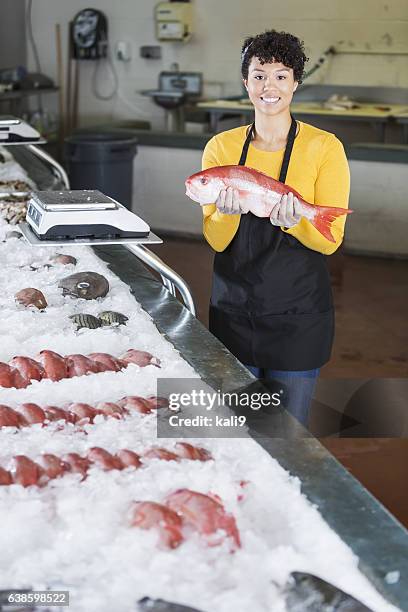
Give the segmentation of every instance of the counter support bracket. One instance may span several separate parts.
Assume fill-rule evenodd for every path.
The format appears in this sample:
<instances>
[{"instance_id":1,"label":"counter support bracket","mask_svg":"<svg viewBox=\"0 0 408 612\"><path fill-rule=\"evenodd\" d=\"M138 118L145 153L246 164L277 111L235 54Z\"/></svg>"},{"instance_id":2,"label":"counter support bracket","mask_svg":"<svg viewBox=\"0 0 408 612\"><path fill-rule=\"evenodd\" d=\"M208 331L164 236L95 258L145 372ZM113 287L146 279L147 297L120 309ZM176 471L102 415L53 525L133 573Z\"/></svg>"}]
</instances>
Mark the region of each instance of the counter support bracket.
<instances>
[{"instance_id":1,"label":"counter support bracket","mask_svg":"<svg viewBox=\"0 0 408 612\"><path fill-rule=\"evenodd\" d=\"M34 155L43 160L49 163L53 169L54 173L62 182L64 186L64 189L69 190L70 186L69 180L66 172L62 166L45 151L37 146L33 144L27 144L26 146Z\"/></svg>"},{"instance_id":2,"label":"counter support bracket","mask_svg":"<svg viewBox=\"0 0 408 612\"><path fill-rule=\"evenodd\" d=\"M184 304L193 316L196 316L196 310L191 292L187 284L182 277L166 264L155 254L143 245L141 244L126 244L125 247L133 254L159 274L164 285L171 295L176 297L176 288L179 292Z\"/></svg>"}]
</instances>

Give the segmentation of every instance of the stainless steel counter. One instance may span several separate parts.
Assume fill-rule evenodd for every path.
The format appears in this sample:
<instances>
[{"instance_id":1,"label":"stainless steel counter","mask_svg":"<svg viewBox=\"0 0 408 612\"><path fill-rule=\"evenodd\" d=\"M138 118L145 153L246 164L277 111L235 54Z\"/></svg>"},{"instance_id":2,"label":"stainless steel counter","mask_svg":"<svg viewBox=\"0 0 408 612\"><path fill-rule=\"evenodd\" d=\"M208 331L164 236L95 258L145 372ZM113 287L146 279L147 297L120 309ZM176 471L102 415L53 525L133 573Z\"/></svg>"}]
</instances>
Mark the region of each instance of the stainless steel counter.
<instances>
[{"instance_id":1,"label":"stainless steel counter","mask_svg":"<svg viewBox=\"0 0 408 612\"><path fill-rule=\"evenodd\" d=\"M365 489L348 473L315 438L283 439L293 423L286 413L256 424L256 428L250 432L257 442L289 472L300 479L303 492L313 504L317 505L323 518L360 559L360 569L386 598L404 611L408 611L408 531ZM184 308L138 260L122 247L114 246L94 247L97 255L106 262L114 273L129 285L136 299L153 318L158 329L174 346L208 384L215 386L221 377L225 381L224 390L234 390L253 383L255 379L207 329ZM400 571L400 579L394 584L388 584L385 579L387 573ZM259 425L273 432L274 437L259 434Z\"/></svg>"},{"instance_id":2,"label":"stainless steel counter","mask_svg":"<svg viewBox=\"0 0 408 612\"><path fill-rule=\"evenodd\" d=\"M184 149L202 152L208 141L213 137L214 133L193 133L160 131L144 129L128 129L123 132L129 135L129 130L137 139L139 147L148 147ZM352 144L345 144L346 153L348 160L359 160L392 163L408 163L408 148L406 144L385 144L373 142L356 142ZM108 124L96 127L101 132L112 130L112 127ZM406 117L401 115L397 121L401 123L406 123ZM78 133L85 133L91 129L85 129L78 130ZM403 142L407 142L406 138Z\"/></svg>"}]
</instances>

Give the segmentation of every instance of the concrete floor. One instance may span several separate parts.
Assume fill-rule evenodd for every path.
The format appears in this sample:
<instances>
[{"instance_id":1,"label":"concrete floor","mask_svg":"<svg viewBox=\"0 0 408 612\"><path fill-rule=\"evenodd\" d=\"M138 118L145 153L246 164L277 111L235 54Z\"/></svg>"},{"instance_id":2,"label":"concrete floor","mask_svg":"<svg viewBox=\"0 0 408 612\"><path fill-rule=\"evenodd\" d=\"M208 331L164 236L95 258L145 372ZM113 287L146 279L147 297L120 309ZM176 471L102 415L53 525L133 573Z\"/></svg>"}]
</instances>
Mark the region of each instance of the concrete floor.
<instances>
[{"instance_id":1,"label":"concrete floor","mask_svg":"<svg viewBox=\"0 0 408 612\"><path fill-rule=\"evenodd\" d=\"M408 333L407 316L408 294L408 261L403 261L353 256L337 253L329 258L336 310L336 333L332 359L322 370L322 378L406 378L408 373ZM408 438L341 438L324 436L321 441L351 473L363 483L400 521L408 527L408 495L406 491L406 483L408 479ZM208 326L208 306L210 295L213 252L203 240L186 240L167 237L163 245L151 247L163 260L180 274L190 286L197 308L197 317Z\"/></svg>"}]
</instances>

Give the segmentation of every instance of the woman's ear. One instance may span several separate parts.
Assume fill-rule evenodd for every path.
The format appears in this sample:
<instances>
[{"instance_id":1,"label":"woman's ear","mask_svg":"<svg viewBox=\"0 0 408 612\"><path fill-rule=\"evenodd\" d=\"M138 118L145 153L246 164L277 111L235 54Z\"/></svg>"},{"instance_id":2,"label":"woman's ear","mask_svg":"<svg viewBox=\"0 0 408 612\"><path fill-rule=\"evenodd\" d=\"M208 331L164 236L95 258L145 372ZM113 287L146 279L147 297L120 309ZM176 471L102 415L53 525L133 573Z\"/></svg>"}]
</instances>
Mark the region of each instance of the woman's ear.
<instances>
[{"instance_id":1,"label":"woman's ear","mask_svg":"<svg viewBox=\"0 0 408 612\"><path fill-rule=\"evenodd\" d=\"M294 83L294 86L293 93L295 92L299 84L296 80Z\"/></svg>"},{"instance_id":2,"label":"woman's ear","mask_svg":"<svg viewBox=\"0 0 408 612\"><path fill-rule=\"evenodd\" d=\"M248 83L246 79L242 79L243 84L246 90L248 91L248 87L247 83Z\"/></svg>"}]
</instances>

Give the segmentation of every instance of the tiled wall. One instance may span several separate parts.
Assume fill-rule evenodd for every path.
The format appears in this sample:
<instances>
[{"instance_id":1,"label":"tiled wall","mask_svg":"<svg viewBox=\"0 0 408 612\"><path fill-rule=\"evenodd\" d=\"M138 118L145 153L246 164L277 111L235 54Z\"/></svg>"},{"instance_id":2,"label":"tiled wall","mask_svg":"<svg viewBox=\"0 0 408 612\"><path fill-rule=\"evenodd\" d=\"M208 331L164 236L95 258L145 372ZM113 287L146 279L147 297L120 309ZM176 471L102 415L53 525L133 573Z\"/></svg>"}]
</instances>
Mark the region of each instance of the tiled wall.
<instances>
[{"instance_id":1,"label":"tiled wall","mask_svg":"<svg viewBox=\"0 0 408 612\"><path fill-rule=\"evenodd\" d=\"M241 42L245 36L271 28L287 30L304 39L311 65L328 46L344 41L345 48L385 52L371 55L337 55L311 78L310 82L408 87L408 56L396 52L408 52L408 3L404 0L288 0L193 0L196 33L189 43L161 43L163 56L161 60L147 60L139 57L139 46L147 44L158 44L155 39L153 13L155 2L151 0L93 0L90 4L80 0L34 0L33 5L33 29L37 42L44 72L56 77L55 25L58 21L63 28L65 61L67 22L80 10L89 6L102 10L108 16L110 41L113 45L119 40L130 41L132 49L132 61L126 64L113 60L119 79L119 92L112 101L97 101L91 90L91 78L94 67L93 62L81 62L80 89L80 112L82 125L113 118L136 118L152 120L155 128L163 125L163 112L147 99L139 94L140 90L157 87L158 72L170 68L171 62L178 62L181 70L195 70L204 72L206 94L213 97L240 93L239 55ZM100 75L100 87L109 88L109 75L105 66ZM47 105L57 105L51 97L47 101Z\"/></svg>"}]
</instances>

